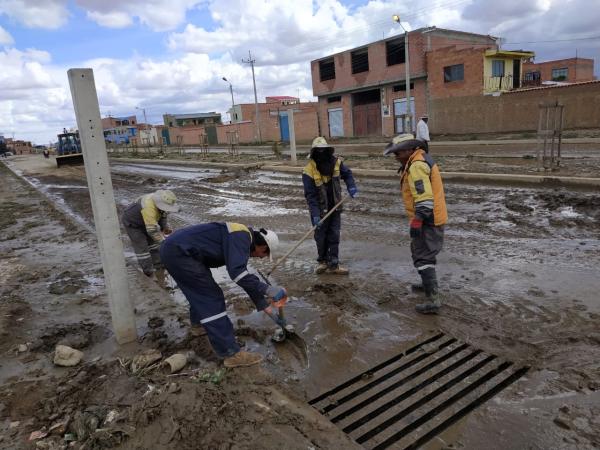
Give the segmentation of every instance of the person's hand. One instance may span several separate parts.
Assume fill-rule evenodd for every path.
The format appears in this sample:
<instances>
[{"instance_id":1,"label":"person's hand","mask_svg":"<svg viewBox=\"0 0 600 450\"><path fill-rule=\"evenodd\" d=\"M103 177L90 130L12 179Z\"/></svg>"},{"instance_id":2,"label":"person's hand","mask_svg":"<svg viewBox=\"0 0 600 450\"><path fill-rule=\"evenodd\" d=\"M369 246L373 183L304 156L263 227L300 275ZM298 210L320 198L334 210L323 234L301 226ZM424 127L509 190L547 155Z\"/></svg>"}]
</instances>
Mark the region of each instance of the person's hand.
<instances>
[{"instance_id":1,"label":"person's hand","mask_svg":"<svg viewBox=\"0 0 600 450\"><path fill-rule=\"evenodd\" d=\"M355 198L358 194L358 189L355 187L350 187L349 189L348 187L348 192L351 197L351 198Z\"/></svg>"},{"instance_id":2,"label":"person's hand","mask_svg":"<svg viewBox=\"0 0 600 450\"><path fill-rule=\"evenodd\" d=\"M319 216L313 216L311 220L312 220L312 225L317 227L321 219Z\"/></svg>"},{"instance_id":3,"label":"person's hand","mask_svg":"<svg viewBox=\"0 0 600 450\"><path fill-rule=\"evenodd\" d=\"M166 236L170 235L173 231L171 228L166 228L164 229L163 230L163 234Z\"/></svg>"},{"instance_id":4,"label":"person's hand","mask_svg":"<svg viewBox=\"0 0 600 450\"><path fill-rule=\"evenodd\" d=\"M280 307L284 306L287 300L287 293L285 289L281 287L275 286L269 286L267 289L266 294L271 300L271 306Z\"/></svg>"},{"instance_id":5,"label":"person's hand","mask_svg":"<svg viewBox=\"0 0 600 450\"><path fill-rule=\"evenodd\" d=\"M422 233L422 229L423 223L422 219L419 218L415 216L411 221L410 224L410 231L409 233L411 238L417 238L421 237Z\"/></svg>"}]
</instances>

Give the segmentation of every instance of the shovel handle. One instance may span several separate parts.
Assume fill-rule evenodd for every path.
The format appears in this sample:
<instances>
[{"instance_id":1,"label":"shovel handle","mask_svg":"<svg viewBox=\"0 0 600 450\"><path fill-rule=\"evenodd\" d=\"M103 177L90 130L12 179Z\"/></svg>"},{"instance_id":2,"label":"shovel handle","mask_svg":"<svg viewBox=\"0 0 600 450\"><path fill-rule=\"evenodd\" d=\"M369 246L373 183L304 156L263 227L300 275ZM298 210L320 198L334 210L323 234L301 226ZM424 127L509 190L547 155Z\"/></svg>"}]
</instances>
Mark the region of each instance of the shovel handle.
<instances>
[{"instance_id":1,"label":"shovel handle","mask_svg":"<svg viewBox=\"0 0 600 450\"><path fill-rule=\"evenodd\" d=\"M316 225L312 226L300 240L284 255L276 261L272 267L267 273L267 277L271 275L275 269L297 249L316 229L319 226L340 206L349 198L349 196L345 196L331 209L326 213Z\"/></svg>"}]
</instances>

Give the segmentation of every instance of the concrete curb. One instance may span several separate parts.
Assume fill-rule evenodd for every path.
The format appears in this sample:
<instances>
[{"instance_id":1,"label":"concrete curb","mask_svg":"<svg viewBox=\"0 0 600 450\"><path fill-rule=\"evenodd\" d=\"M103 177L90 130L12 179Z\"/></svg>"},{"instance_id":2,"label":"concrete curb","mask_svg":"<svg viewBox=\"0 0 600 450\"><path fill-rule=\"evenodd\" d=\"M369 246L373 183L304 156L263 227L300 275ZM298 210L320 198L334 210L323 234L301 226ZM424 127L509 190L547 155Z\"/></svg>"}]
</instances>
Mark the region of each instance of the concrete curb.
<instances>
[{"instance_id":1,"label":"concrete curb","mask_svg":"<svg viewBox=\"0 0 600 450\"><path fill-rule=\"evenodd\" d=\"M442 172L444 181L508 184L556 186L569 186L581 188L600 188L600 178L564 177L558 176L534 175L480 173L456 172ZM120 161L127 162L156 163L174 165L184 165L215 168L227 168L253 170L265 170L301 174L303 170L302 166L279 165L271 162L247 164L237 163L220 163L196 161L143 159L131 158L111 159L111 162ZM352 170L355 175L389 179L400 178L396 170L374 169L361 169L357 168Z\"/></svg>"}]
</instances>

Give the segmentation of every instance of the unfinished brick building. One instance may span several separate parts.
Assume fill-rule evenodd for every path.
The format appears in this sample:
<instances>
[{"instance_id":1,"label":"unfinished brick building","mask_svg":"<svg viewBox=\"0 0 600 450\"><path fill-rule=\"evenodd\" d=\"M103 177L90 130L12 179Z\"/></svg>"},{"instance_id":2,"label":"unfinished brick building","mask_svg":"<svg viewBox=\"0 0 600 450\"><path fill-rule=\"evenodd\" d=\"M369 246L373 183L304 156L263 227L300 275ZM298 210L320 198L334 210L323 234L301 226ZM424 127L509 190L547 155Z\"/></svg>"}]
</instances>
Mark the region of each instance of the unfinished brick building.
<instances>
[{"instance_id":1,"label":"unfinished brick building","mask_svg":"<svg viewBox=\"0 0 600 450\"><path fill-rule=\"evenodd\" d=\"M334 137L389 136L398 133L410 131L410 122L407 114L404 35L374 42L370 44L312 61L311 65L313 92L318 98L321 131L324 136ZM489 94L520 88L523 61L535 56L532 52L499 50L498 39L490 36L429 27L409 32L409 57L412 110L416 118L429 112L431 99L456 96ZM413 131L416 120L411 123Z\"/></svg>"}]
</instances>

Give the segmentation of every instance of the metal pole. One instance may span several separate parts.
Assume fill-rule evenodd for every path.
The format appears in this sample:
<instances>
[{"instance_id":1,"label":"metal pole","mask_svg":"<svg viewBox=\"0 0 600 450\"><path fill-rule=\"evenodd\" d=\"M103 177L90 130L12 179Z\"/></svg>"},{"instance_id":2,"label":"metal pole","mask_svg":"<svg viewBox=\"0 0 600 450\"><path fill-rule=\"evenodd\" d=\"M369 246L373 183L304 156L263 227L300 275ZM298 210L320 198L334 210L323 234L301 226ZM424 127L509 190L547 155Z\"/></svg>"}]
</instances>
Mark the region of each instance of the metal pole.
<instances>
[{"instance_id":1,"label":"metal pole","mask_svg":"<svg viewBox=\"0 0 600 450\"><path fill-rule=\"evenodd\" d=\"M79 131L95 226L103 268L113 326L116 338L119 344L135 341L137 337L133 305L129 296L129 289L120 231L105 143L103 134L98 101L92 69L71 69L67 72Z\"/></svg>"},{"instance_id":2,"label":"metal pole","mask_svg":"<svg viewBox=\"0 0 600 450\"><path fill-rule=\"evenodd\" d=\"M291 161L294 165L297 161L296 150L296 143L294 123L294 108L289 108L288 111L288 124L289 128L290 146Z\"/></svg>"},{"instance_id":3,"label":"metal pole","mask_svg":"<svg viewBox=\"0 0 600 450\"><path fill-rule=\"evenodd\" d=\"M262 140L260 126L259 109L258 105L256 85L255 77L254 64L256 60L252 59L251 53L249 50L249 60L242 60L242 62L247 63L251 65L254 92L255 104L255 113L256 133L257 139L259 143L262 143Z\"/></svg>"},{"instance_id":4,"label":"metal pole","mask_svg":"<svg viewBox=\"0 0 600 450\"><path fill-rule=\"evenodd\" d=\"M414 117L412 109L410 91L410 77L409 54L409 41L408 32L409 31L405 30L405 40L404 44L405 48L405 71L406 91L407 111L409 118L409 132L412 133L413 131Z\"/></svg>"}]
</instances>

